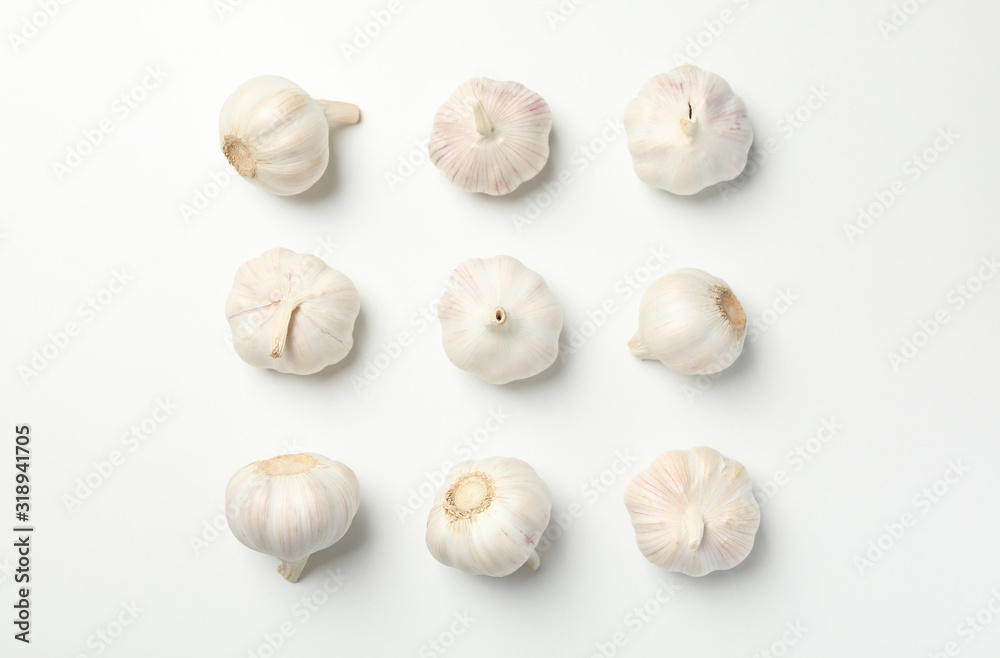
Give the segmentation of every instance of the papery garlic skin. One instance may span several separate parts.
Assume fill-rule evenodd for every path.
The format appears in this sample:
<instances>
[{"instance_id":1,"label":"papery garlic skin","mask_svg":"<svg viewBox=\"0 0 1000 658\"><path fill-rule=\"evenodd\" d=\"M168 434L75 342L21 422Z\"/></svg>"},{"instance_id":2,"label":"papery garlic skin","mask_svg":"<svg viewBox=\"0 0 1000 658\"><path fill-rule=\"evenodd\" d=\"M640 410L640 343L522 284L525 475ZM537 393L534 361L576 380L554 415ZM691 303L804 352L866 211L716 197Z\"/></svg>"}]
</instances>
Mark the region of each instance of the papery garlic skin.
<instances>
[{"instance_id":1,"label":"papery garlic skin","mask_svg":"<svg viewBox=\"0 0 1000 658\"><path fill-rule=\"evenodd\" d=\"M315 100L294 82L279 76L268 75L253 78L245 82L225 101L220 114L219 125L220 145L228 161L244 179L272 193L284 196L298 194L310 188L325 172L329 159L329 132L331 124L339 123L354 124L361 118L358 107L349 103Z\"/></svg>"},{"instance_id":2,"label":"papery garlic skin","mask_svg":"<svg viewBox=\"0 0 1000 658\"><path fill-rule=\"evenodd\" d=\"M558 340L563 324L563 314L542 277L513 257L497 256L485 259L474 258L462 262L453 272L438 305L438 315L442 328L444 349L449 359L459 368L476 374L489 383L502 384L536 375L551 366L558 354Z\"/></svg>"},{"instance_id":3,"label":"papery garlic skin","mask_svg":"<svg viewBox=\"0 0 1000 658\"><path fill-rule=\"evenodd\" d=\"M640 303L638 330L628 344L633 355L641 359L657 360L672 370L685 374L705 375L719 372L730 366L742 352L746 333L746 318L740 303L726 282L703 271L693 268L682 268L674 271L653 282L645 292Z\"/></svg>"},{"instance_id":4,"label":"papery garlic skin","mask_svg":"<svg viewBox=\"0 0 1000 658\"><path fill-rule=\"evenodd\" d=\"M342 360L353 346L353 328L360 309L360 298L351 280L316 257L308 254L298 254L285 248L275 248L242 265L235 275L233 287L226 301L225 313L231 327L234 348L241 359L252 365L300 375L311 374Z\"/></svg>"},{"instance_id":5,"label":"papery garlic skin","mask_svg":"<svg viewBox=\"0 0 1000 658\"><path fill-rule=\"evenodd\" d=\"M497 80L481 77L465 81L438 110L428 148L430 159L452 182L466 191L497 195L507 194L540 172L549 157L549 138L552 122L549 106L542 97L518 82Z\"/></svg>"},{"instance_id":6,"label":"papery garlic skin","mask_svg":"<svg viewBox=\"0 0 1000 658\"><path fill-rule=\"evenodd\" d=\"M636 475L625 488L625 503L631 517L640 550L646 558L659 567L693 576L702 576L712 571L732 568L742 562L751 551L760 521L759 505L753 495L752 482L742 464L727 458L712 448L699 447L688 450L664 452L644 471Z\"/></svg>"},{"instance_id":7,"label":"papery garlic skin","mask_svg":"<svg viewBox=\"0 0 1000 658\"><path fill-rule=\"evenodd\" d=\"M530 465L515 458L491 457L486 459L461 462L450 471L443 486L437 493L427 522L426 541L429 551L437 561L467 573L501 577L511 574L525 564L533 571L541 565L535 548L550 520L551 498L548 488Z\"/></svg>"},{"instance_id":8,"label":"papery garlic skin","mask_svg":"<svg viewBox=\"0 0 1000 658\"><path fill-rule=\"evenodd\" d=\"M627 107L624 118L629 148L637 175L645 183L678 195L691 195L711 185L737 177L745 168L753 135L746 106L722 77L690 65L684 65L649 79Z\"/></svg>"},{"instance_id":9,"label":"papery garlic skin","mask_svg":"<svg viewBox=\"0 0 1000 658\"><path fill-rule=\"evenodd\" d=\"M226 519L237 541L254 550L280 559L279 573L291 582L296 582L309 556L338 542L347 531L360 505L360 489L358 480L351 468L314 452L281 456L247 465L233 475L226 488Z\"/></svg>"}]
</instances>

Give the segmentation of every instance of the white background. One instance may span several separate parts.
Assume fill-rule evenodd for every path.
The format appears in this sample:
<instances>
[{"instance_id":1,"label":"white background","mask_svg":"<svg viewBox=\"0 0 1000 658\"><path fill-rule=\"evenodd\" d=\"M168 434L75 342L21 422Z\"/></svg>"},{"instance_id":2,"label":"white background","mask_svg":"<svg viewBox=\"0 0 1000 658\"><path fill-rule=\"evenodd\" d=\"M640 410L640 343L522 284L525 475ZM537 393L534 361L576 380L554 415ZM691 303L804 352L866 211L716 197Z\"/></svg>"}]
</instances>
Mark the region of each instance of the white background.
<instances>
[{"instance_id":1,"label":"white background","mask_svg":"<svg viewBox=\"0 0 1000 658\"><path fill-rule=\"evenodd\" d=\"M0 621L13 616L13 427L30 422L33 439L32 645L22 646L4 620L4 656L266 656L285 623L280 656L438 656L428 642L452 642L448 656L654 656L926 656L952 646L959 656L995 656L1000 648L1000 618L971 633L963 620L1000 601L997 386L1000 278L976 282L982 259L1000 255L996 206L1000 5L984 1L909 3L890 33L893 1L587 2L553 25L556 2L402 1L387 26L349 58L343 50L387 3L247 0L223 13L210 2L74 2L61 7L35 34L23 24L41 9L34 0L5 2L2 51L4 204L0 218L3 319ZM423 543L428 502L418 492L493 411L510 416L475 454L517 456L531 463L552 489L555 516L577 503L581 512L542 554L542 569L501 579L469 576L434 562ZM639 554L622 500L624 484L663 450L710 445L746 465L764 502L756 549L742 566L702 578L668 577ZM254 370L232 353L222 307L238 265L277 245L318 254L354 281L363 301L355 348L342 365L308 378ZM643 185L633 173L624 136L609 130L647 78L673 67L687 48L697 65L725 76L750 109L758 164L734 186L683 199ZM458 261L497 254L512 254L543 275L566 313L563 342L579 349L534 380L495 388L452 366L441 349L439 324L422 320ZM362 482L363 505L347 537L313 559L296 586L275 574L276 560L240 546L220 522L225 483L237 467L290 450L315 450L352 466ZM313 190L294 198L274 197L238 179L214 188L211 175L226 171L215 127L221 103L243 80L267 72L292 78L316 97L356 102L363 121L335 132L330 170ZM548 100L554 117L550 162L538 178L504 199L469 194L454 187L421 155L436 109L461 81L476 75L519 80ZM736 365L714 380L684 377L630 356L625 344L635 329L641 281L681 266L697 266L729 281L757 329ZM864 231L849 238L844 228L898 180L904 192ZM67 174L53 170L104 119L113 129ZM160 399L178 407L139 444L123 437L152 414ZM142 83L147 66L167 75L126 115L118 99ZM84 309L121 269L132 279L98 314ZM32 375L24 370L71 322L81 329ZM922 345L904 365L889 363L906 338ZM949 319L931 338L915 334L941 309ZM404 331L411 340L395 359L379 358ZM549 206L530 224L515 225L532 202ZM884 533L906 513L914 521L897 540ZM348 578L330 597L322 592L330 570ZM448 635L456 613L476 620L458 636ZM824 444L816 434L830 418L841 428ZM663 582L679 590L662 606L655 598ZM602 322L586 323L610 299L615 310ZM978 290L958 309L957 285ZM807 463L788 458L798 448L816 452ZM630 460L623 474L611 474L618 453ZM914 156L935 161L915 177ZM302 599L324 601L306 616ZM556 190L561 171L573 181Z\"/></svg>"}]
</instances>

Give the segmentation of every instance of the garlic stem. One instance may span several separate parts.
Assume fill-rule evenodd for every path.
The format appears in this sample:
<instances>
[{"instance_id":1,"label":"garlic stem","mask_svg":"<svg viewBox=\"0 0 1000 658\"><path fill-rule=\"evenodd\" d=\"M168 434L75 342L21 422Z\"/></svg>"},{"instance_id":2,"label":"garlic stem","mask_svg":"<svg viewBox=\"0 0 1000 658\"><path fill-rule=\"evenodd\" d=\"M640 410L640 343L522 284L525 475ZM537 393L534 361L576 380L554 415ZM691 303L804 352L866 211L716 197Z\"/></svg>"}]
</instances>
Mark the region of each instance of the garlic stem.
<instances>
[{"instance_id":1,"label":"garlic stem","mask_svg":"<svg viewBox=\"0 0 1000 658\"><path fill-rule=\"evenodd\" d=\"M285 347L291 316L295 309L299 306L301 302L297 300L287 299L278 302L278 309L274 318L270 356L273 358L278 358L282 356Z\"/></svg>"},{"instance_id":2,"label":"garlic stem","mask_svg":"<svg viewBox=\"0 0 1000 658\"><path fill-rule=\"evenodd\" d=\"M360 111L358 106L353 104L342 102L333 101L317 100L317 102L323 110L329 123L356 124L360 118Z\"/></svg>"},{"instance_id":3,"label":"garlic stem","mask_svg":"<svg viewBox=\"0 0 1000 658\"><path fill-rule=\"evenodd\" d=\"M476 130L479 134L485 137L493 133L494 127L486 113L483 105L481 101L476 99L473 104L473 111L475 120Z\"/></svg>"},{"instance_id":4,"label":"garlic stem","mask_svg":"<svg viewBox=\"0 0 1000 658\"><path fill-rule=\"evenodd\" d=\"M525 564L527 565L529 569L533 571L537 570L540 566L540 557L536 551L532 551Z\"/></svg>"},{"instance_id":5,"label":"garlic stem","mask_svg":"<svg viewBox=\"0 0 1000 658\"><path fill-rule=\"evenodd\" d=\"M702 516L696 509L692 508L686 512L683 522L689 543L688 548L693 551L699 547L703 538L705 524Z\"/></svg>"},{"instance_id":6,"label":"garlic stem","mask_svg":"<svg viewBox=\"0 0 1000 658\"><path fill-rule=\"evenodd\" d=\"M697 130L697 119L691 118L687 119L683 118L680 121L682 130L684 134L689 136L693 136Z\"/></svg>"},{"instance_id":7,"label":"garlic stem","mask_svg":"<svg viewBox=\"0 0 1000 658\"><path fill-rule=\"evenodd\" d=\"M494 310L494 321L497 326L503 325L507 320L507 315L505 310L502 306L497 306Z\"/></svg>"},{"instance_id":8,"label":"garlic stem","mask_svg":"<svg viewBox=\"0 0 1000 658\"><path fill-rule=\"evenodd\" d=\"M308 555L306 557L296 562L287 562L282 560L278 568L278 572L287 580L293 583L297 582L304 567L308 559Z\"/></svg>"}]
</instances>

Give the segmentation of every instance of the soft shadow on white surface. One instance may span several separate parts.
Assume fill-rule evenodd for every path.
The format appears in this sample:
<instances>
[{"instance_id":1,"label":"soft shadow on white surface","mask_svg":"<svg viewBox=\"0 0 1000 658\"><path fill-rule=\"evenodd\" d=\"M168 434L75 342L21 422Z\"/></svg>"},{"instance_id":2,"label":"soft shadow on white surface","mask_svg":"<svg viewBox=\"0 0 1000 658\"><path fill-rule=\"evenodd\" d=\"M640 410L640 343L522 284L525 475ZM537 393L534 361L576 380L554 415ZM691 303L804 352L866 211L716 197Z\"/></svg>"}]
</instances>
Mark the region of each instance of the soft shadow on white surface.
<instances>
[{"instance_id":1,"label":"soft shadow on white surface","mask_svg":"<svg viewBox=\"0 0 1000 658\"><path fill-rule=\"evenodd\" d=\"M342 564L345 557L360 549L364 549L370 544L372 537L367 511L363 502L344 537L332 546L312 554L307 562L300 577L300 581L307 581L313 572L321 574L329 567L336 568L337 564Z\"/></svg>"},{"instance_id":2,"label":"soft shadow on white surface","mask_svg":"<svg viewBox=\"0 0 1000 658\"><path fill-rule=\"evenodd\" d=\"M510 382L501 386L505 389L512 391L530 391L548 385L551 380L556 379L560 376L565 366L564 362L561 358L557 357L554 363L548 368L535 376Z\"/></svg>"},{"instance_id":3,"label":"soft shadow on white surface","mask_svg":"<svg viewBox=\"0 0 1000 658\"><path fill-rule=\"evenodd\" d=\"M755 360L754 351L752 345L745 343L742 351L734 363L722 371L709 375L688 375L671 371L659 361L646 359L641 360L641 367L659 369L664 371L664 377L668 378L679 386L688 385L697 388L701 377L709 377L714 384L723 381L738 380L745 376L751 376L753 372L753 365Z\"/></svg>"},{"instance_id":4,"label":"soft shadow on white surface","mask_svg":"<svg viewBox=\"0 0 1000 658\"><path fill-rule=\"evenodd\" d=\"M724 189L729 199L736 202L736 198L742 195L744 191L753 185L753 179L759 172L761 165L754 164L761 161L759 157L762 148L759 135L755 128L755 137L748 151L748 157L747 164L741 173L735 178L729 181L724 181L708 187L694 194L688 195L677 195L664 190L659 190L662 194L674 199L678 199L680 203L692 205L701 205L710 202L727 200L722 196Z\"/></svg>"},{"instance_id":5,"label":"soft shadow on white surface","mask_svg":"<svg viewBox=\"0 0 1000 658\"><path fill-rule=\"evenodd\" d=\"M701 586L707 590L717 590L723 592L732 587L739 587L739 583L746 581L743 585L747 586L776 567L768 558L769 542L769 531L767 527L767 520L762 513L761 524L755 536L753 549L743 562L729 570L715 571L697 579L704 582Z\"/></svg>"},{"instance_id":6,"label":"soft shadow on white surface","mask_svg":"<svg viewBox=\"0 0 1000 658\"><path fill-rule=\"evenodd\" d=\"M288 197L289 203L300 205L319 205L323 203L340 189L342 181L341 176L343 162L349 157L337 144L342 141L340 134L342 130L349 129L363 122L363 112L362 119L356 124L339 124L331 127L329 136L330 142L330 153L327 168L322 176L314 185L304 192Z\"/></svg>"}]
</instances>

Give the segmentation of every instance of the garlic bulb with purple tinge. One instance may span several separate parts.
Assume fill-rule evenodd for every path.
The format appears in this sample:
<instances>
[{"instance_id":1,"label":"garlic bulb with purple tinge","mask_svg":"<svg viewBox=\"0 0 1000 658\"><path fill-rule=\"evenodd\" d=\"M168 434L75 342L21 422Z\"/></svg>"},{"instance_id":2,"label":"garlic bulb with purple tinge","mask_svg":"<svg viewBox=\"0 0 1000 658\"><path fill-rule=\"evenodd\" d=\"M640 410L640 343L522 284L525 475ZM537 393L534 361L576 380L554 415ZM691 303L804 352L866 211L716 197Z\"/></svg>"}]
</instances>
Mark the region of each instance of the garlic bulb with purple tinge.
<instances>
[{"instance_id":1,"label":"garlic bulb with purple tinge","mask_svg":"<svg viewBox=\"0 0 1000 658\"><path fill-rule=\"evenodd\" d=\"M549 106L541 96L517 82L495 80L481 77L471 79L460 85L437 112L428 148L430 159L452 182L466 191L497 195L507 194L540 172L549 156L548 140L552 122Z\"/></svg>"}]
</instances>

